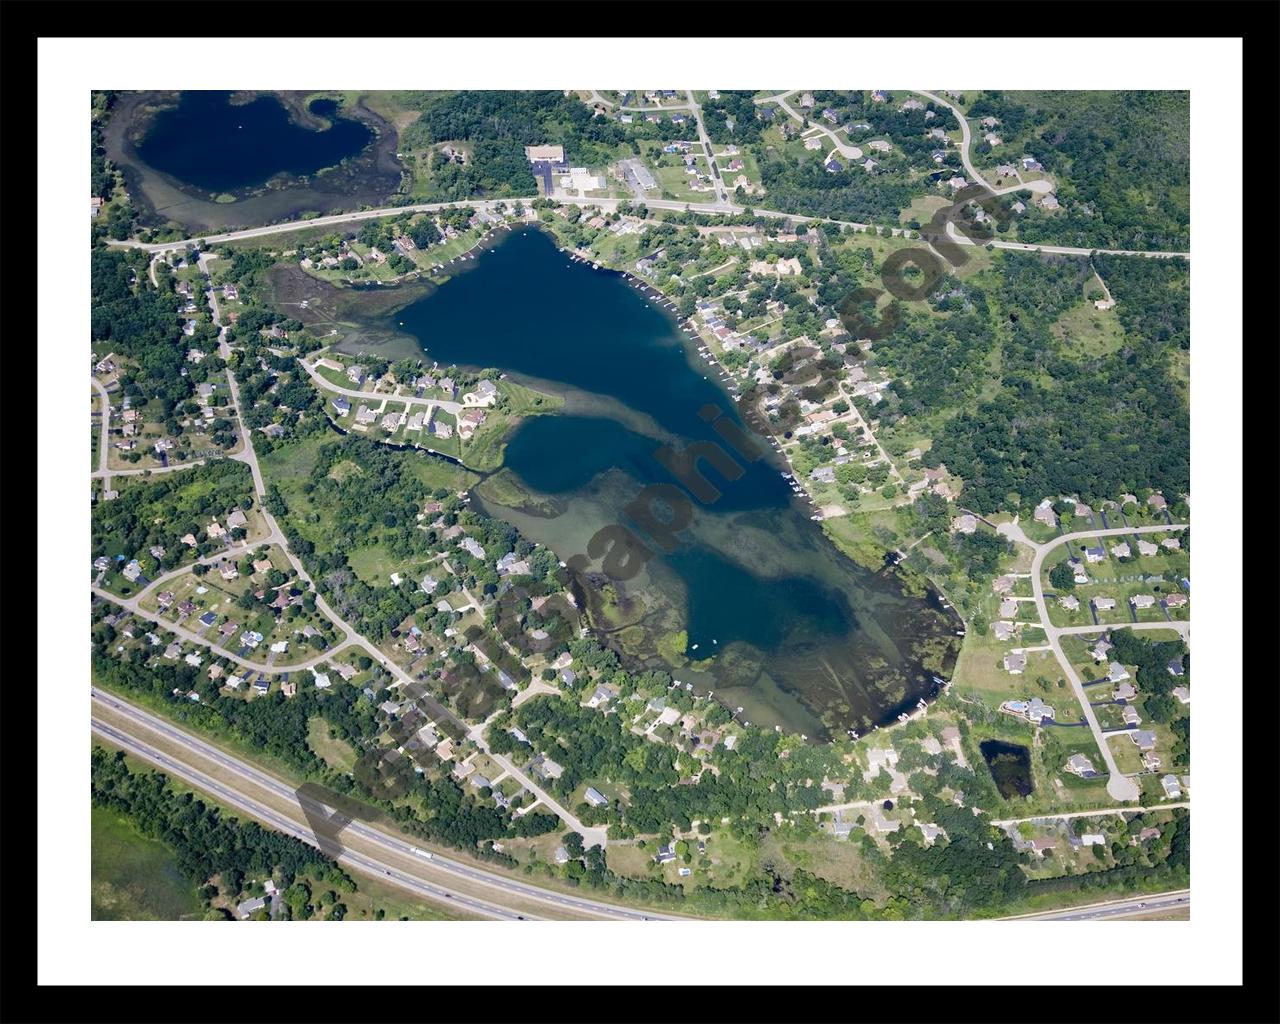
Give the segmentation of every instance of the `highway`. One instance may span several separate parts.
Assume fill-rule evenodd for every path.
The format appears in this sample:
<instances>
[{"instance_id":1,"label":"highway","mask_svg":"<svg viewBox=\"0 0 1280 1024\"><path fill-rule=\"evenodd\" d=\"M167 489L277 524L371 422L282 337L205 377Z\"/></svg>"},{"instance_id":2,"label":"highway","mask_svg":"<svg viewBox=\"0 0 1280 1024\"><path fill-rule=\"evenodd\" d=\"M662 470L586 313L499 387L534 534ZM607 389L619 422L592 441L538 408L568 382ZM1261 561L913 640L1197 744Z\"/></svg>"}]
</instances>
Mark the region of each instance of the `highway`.
<instances>
[{"instance_id":1,"label":"highway","mask_svg":"<svg viewBox=\"0 0 1280 1024\"><path fill-rule=\"evenodd\" d=\"M199 788L312 845L319 845L309 827L293 786L229 754L219 748L116 695L91 687L94 705L93 728L120 745L132 749ZM402 865L419 860L414 843L397 834L354 820L341 834L379 852L378 857L346 848L341 859L365 870L437 898L449 899L443 886L431 884L441 874L451 875L493 891L497 903L478 899L476 912L510 919L516 912L501 905L501 896L532 900L556 908L608 920L687 920L678 916L628 908L593 899L555 892L437 853L412 871ZM189 763L157 750L146 739L147 731L214 765L238 780L234 789ZM286 817L251 794L254 786L298 810ZM464 894L452 890L451 904L462 905ZM388 861L381 858L387 855L405 859Z\"/></svg>"},{"instance_id":2,"label":"highway","mask_svg":"<svg viewBox=\"0 0 1280 1024\"><path fill-rule=\"evenodd\" d=\"M161 243L146 243L135 240L110 240L107 244L113 247L139 248L153 254L184 249L198 240L207 245L275 235L295 231L410 213L431 212L462 206L491 210L500 203L510 206L517 202L528 204L541 197L529 196L495 200L474 200L390 207L288 222ZM1092 253L1190 259L1189 252L1116 250L1034 244L994 240L978 243L960 233L952 237L960 245L989 245L995 248L1058 254L1088 256ZM693 203L646 198L642 204L650 210L686 211L716 215L731 215L745 212L746 207L730 203ZM768 210L752 207L753 214L770 218L783 219L795 224L832 223L861 230L872 225ZM607 212L614 211L620 202L634 203L634 200L556 196L556 202L595 207Z\"/></svg>"},{"instance_id":3,"label":"highway","mask_svg":"<svg viewBox=\"0 0 1280 1024\"><path fill-rule=\"evenodd\" d=\"M309 831L261 804L250 800L191 767L177 762L148 744L94 717L92 721L92 731L130 753L154 764L171 775L215 797L223 804L241 811L281 832L306 842L310 845L317 845ZM377 860L347 849L337 859L343 864L393 882L417 894L474 912L489 918L510 920L535 919L473 897L455 893L412 877Z\"/></svg>"},{"instance_id":4,"label":"highway","mask_svg":"<svg viewBox=\"0 0 1280 1024\"><path fill-rule=\"evenodd\" d=\"M1183 907L1190 908L1190 890L1180 890L1172 892L1134 896L1124 899L1059 910L999 919L1009 920L1093 921L1147 915L1160 910L1169 910Z\"/></svg>"}]
</instances>

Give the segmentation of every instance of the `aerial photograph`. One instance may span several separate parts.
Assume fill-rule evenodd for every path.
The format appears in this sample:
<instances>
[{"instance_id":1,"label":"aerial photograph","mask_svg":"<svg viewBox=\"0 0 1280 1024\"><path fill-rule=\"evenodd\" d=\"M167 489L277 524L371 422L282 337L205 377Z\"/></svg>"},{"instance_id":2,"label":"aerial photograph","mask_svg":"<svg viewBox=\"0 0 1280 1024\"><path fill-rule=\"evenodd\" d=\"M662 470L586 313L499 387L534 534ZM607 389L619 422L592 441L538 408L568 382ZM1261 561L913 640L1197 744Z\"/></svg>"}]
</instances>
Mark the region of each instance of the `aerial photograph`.
<instances>
[{"instance_id":1,"label":"aerial photograph","mask_svg":"<svg viewBox=\"0 0 1280 1024\"><path fill-rule=\"evenodd\" d=\"M90 362L90 742L65 745L90 780L65 800L90 818L92 876L65 876L93 921L1168 921L1191 928L1191 91L883 88L851 67L852 88L805 88L803 62L790 63L796 89L685 89L673 64L612 89L94 91L81 93L91 135ZM83 638L77 610L66 608L58 632Z\"/></svg>"}]
</instances>

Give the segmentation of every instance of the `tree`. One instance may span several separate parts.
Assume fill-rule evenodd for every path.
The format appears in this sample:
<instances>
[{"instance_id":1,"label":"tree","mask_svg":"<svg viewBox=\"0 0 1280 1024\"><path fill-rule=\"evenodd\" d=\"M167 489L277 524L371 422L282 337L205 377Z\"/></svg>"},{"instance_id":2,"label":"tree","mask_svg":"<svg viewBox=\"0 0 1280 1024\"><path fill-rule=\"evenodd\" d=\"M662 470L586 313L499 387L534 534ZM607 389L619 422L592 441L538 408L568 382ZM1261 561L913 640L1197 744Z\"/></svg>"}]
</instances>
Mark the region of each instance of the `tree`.
<instances>
[{"instance_id":1,"label":"tree","mask_svg":"<svg viewBox=\"0 0 1280 1024\"><path fill-rule=\"evenodd\" d=\"M1075 587L1074 570L1065 562L1061 562L1052 568L1049 574L1049 582L1057 590L1068 592L1073 591Z\"/></svg>"}]
</instances>

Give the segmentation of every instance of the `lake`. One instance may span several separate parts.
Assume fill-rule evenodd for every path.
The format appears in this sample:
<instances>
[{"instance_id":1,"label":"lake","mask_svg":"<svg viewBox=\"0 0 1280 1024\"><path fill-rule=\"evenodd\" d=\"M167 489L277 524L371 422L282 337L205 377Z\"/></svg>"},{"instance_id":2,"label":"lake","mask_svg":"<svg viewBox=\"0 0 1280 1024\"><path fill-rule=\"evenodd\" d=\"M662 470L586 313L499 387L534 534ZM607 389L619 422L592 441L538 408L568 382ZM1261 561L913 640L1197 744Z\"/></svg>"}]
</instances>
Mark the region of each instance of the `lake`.
<instances>
[{"instance_id":1,"label":"lake","mask_svg":"<svg viewBox=\"0 0 1280 1024\"><path fill-rule=\"evenodd\" d=\"M245 104L232 104L230 91L188 91L181 93L178 105L158 112L136 150L147 164L181 181L212 192L230 192L264 183L279 173L305 177L361 153L374 137L374 131L359 121L336 116L338 105L333 100L316 99L308 106L309 113L330 123L321 131L299 125L275 96L260 96Z\"/></svg>"},{"instance_id":2,"label":"lake","mask_svg":"<svg viewBox=\"0 0 1280 1024\"><path fill-rule=\"evenodd\" d=\"M673 317L621 274L573 261L542 231L525 228L508 236L437 290L396 313L385 326L414 336L430 360L472 368L496 367L518 381L565 397L562 414L528 418L512 433L503 462L530 500L503 506L480 483L474 491L481 507L557 553L574 571L596 632L634 667L664 668L702 694L709 692L754 725L779 727L818 738L885 723L937 691L934 672L949 675L958 647L958 621L892 565L873 573L841 555L810 516L814 508L782 476L787 467L763 438L746 428L730 397ZM637 573L607 572L592 538L611 525L644 542ZM677 453L699 443L706 457L684 469L657 453Z\"/></svg>"}]
</instances>

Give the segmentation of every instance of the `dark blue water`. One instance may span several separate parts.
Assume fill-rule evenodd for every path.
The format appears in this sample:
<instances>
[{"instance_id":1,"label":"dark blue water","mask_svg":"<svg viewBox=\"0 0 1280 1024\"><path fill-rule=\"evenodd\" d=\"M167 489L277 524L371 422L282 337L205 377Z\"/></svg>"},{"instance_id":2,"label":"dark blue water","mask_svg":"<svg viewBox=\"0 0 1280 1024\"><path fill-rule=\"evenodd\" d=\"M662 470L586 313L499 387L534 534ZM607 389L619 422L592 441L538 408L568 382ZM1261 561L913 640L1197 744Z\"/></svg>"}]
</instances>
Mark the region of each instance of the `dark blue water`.
<instances>
[{"instance_id":1,"label":"dark blue water","mask_svg":"<svg viewBox=\"0 0 1280 1024\"><path fill-rule=\"evenodd\" d=\"M137 149L139 156L152 167L184 182L209 191L224 192L260 185L281 172L303 177L359 154L375 138L372 130L361 122L336 116L338 105L332 100L314 100L309 110L330 121L330 127L322 131L309 130L292 121L286 108L274 97L262 96L245 105L231 105L229 91L183 91L176 106L159 112Z\"/></svg>"},{"instance_id":2,"label":"dark blue water","mask_svg":"<svg viewBox=\"0 0 1280 1024\"><path fill-rule=\"evenodd\" d=\"M425 299L395 314L395 326L417 337L429 357L444 365L491 367L564 387L571 397L564 414L529 418L514 432L503 461L530 491L559 498L562 514L548 520L523 518L499 507L491 509L568 561L586 553L593 533L613 523L625 524L654 552L643 577L626 585L655 611L649 628L658 634L682 627L688 634L687 656L695 668L705 664L703 687L731 691L735 702L750 707L753 723L778 723L813 732L882 721L929 689L931 677L911 661L915 638L949 635L953 627L923 599L904 596L896 579L862 570L838 552L809 517L815 509L793 496L777 458L745 459L705 419L708 405L744 430L731 398L689 347L676 323L621 275L572 262L539 230L517 232ZM626 506L648 485L678 483L678 478L654 456L664 441L678 449L697 442L714 442L730 456L734 480L701 462L702 473L718 494L706 503L688 496L692 522L676 534L676 550L666 553ZM761 454L769 450L766 440L751 434ZM667 518L666 505L656 505L658 520Z\"/></svg>"}]
</instances>

